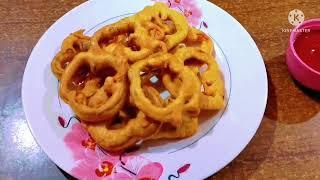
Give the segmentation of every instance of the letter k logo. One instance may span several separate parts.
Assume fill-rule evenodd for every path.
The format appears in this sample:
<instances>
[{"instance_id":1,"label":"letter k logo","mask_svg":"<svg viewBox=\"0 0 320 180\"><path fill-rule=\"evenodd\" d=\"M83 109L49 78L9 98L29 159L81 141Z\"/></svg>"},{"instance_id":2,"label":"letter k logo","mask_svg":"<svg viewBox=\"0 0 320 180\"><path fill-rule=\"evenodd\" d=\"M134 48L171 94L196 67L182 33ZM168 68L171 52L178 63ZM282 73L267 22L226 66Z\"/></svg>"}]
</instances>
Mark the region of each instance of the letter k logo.
<instances>
[{"instance_id":1,"label":"letter k logo","mask_svg":"<svg viewBox=\"0 0 320 180\"><path fill-rule=\"evenodd\" d=\"M288 19L289 23L293 25L294 26L296 26L300 24L304 21L304 14L301 10L297 9L293 9L295 10L290 11L288 17Z\"/></svg>"}]
</instances>

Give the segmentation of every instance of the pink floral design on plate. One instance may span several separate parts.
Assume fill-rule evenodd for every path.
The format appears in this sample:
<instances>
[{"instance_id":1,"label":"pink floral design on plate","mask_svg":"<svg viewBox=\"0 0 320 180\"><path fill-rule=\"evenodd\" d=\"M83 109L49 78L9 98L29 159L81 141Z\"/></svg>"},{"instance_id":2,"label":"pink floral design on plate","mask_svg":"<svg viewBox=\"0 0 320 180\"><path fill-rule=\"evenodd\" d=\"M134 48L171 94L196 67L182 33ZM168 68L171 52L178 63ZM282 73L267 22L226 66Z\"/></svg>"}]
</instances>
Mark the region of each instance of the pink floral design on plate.
<instances>
[{"instance_id":1,"label":"pink floral design on plate","mask_svg":"<svg viewBox=\"0 0 320 180\"><path fill-rule=\"evenodd\" d=\"M196 0L152 0L156 2L161 2L165 3L170 7L184 14L188 20L191 26L198 26L201 22L202 12L200 8L198 6L196 2Z\"/></svg>"},{"instance_id":2,"label":"pink floral design on plate","mask_svg":"<svg viewBox=\"0 0 320 180\"><path fill-rule=\"evenodd\" d=\"M77 123L73 125L70 132L65 136L64 141L67 146L71 151L72 149L73 158L76 160L83 159L87 156L86 154L94 152L96 148L96 144L92 138L89 135L83 128L80 123Z\"/></svg>"},{"instance_id":3,"label":"pink floral design on plate","mask_svg":"<svg viewBox=\"0 0 320 180\"><path fill-rule=\"evenodd\" d=\"M124 180L128 179L151 180L156 180L160 178L163 172L163 168L161 164L157 162L153 162L141 156L137 155L129 155L121 157L121 159L119 155L112 155L105 152L99 148L95 142L81 125L80 123L73 124L70 132L68 132L64 139L64 141L67 146L71 151L76 164L74 168L71 171L72 175L76 176L78 179L85 180L108 180L119 179Z\"/></svg>"},{"instance_id":4,"label":"pink floral design on plate","mask_svg":"<svg viewBox=\"0 0 320 180\"><path fill-rule=\"evenodd\" d=\"M71 173L81 180L93 180L108 179L112 179L111 173L112 174L114 170L114 164L118 162L118 159L113 157L98 157L96 153L88 153L86 158L76 161L77 165L71 171Z\"/></svg>"},{"instance_id":5,"label":"pink floral design on plate","mask_svg":"<svg viewBox=\"0 0 320 180\"><path fill-rule=\"evenodd\" d=\"M117 167L117 173L113 174L115 179L132 180L152 180L159 179L163 171L163 168L161 164L157 162L152 162L149 160L140 156L136 156L132 158L131 158L127 161L125 165L120 164L119 163Z\"/></svg>"}]
</instances>

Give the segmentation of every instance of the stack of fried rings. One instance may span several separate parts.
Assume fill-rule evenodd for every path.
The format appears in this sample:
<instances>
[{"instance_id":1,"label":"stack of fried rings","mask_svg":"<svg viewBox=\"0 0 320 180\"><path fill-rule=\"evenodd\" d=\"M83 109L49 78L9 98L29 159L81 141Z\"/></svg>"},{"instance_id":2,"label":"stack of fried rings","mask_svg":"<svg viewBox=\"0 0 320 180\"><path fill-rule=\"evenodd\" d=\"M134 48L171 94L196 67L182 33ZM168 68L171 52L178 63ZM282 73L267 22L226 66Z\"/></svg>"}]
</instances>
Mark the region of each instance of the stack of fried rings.
<instances>
[{"instance_id":1,"label":"stack of fried rings","mask_svg":"<svg viewBox=\"0 0 320 180\"><path fill-rule=\"evenodd\" d=\"M168 8L165 4L157 3L152 6L148 6L139 13L102 28L91 37L85 36L83 30L73 33L63 41L60 52L54 58L51 65L52 71L60 82L60 96L73 110L93 139L104 149L110 151L122 151L146 140L186 138L196 133L198 128L198 117L201 110L218 110L224 107L225 103L224 96L224 85L219 68L214 58L214 49L212 41L205 33L189 26L185 17L181 14ZM166 92L168 97L162 97Z\"/></svg>"}]
</instances>

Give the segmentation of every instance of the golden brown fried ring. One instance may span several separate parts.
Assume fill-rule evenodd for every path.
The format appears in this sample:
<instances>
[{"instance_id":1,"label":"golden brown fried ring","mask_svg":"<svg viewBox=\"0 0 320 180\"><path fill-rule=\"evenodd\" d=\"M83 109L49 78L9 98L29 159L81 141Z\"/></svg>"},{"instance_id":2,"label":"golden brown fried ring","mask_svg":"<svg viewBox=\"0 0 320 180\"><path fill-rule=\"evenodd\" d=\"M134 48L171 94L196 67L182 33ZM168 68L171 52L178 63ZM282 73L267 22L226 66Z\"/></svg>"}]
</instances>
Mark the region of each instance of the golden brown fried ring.
<instances>
[{"instance_id":1,"label":"golden brown fried ring","mask_svg":"<svg viewBox=\"0 0 320 180\"><path fill-rule=\"evenodd\" d=\"M128 75L129 79L131 83L130 88L130 94L136 106L149 117L155 120L162 122L167 122L171 124L176 127L180 126L182 121L182 115L184 108L185 104L189 104L190 110L195 111L195 109L199 109L199 105L200 85L195 74L186 67L185 67L179 62L170 54L164 53L157 56L145 59L135 63L129 68ZM140 73L156 69L167 69L170 73L176 74L177 78L181 79L182 84L179 88L175 97L171 102L164 107L160 107L153 104L145 95L141 87L141 80Z\"/></svg>"},{"instance_id":2,"label":"golden brown fried ring","mask_svg":"<svg viewBox=\"0 0 320 180\"><path fill-rule=\"evenodd\" d=\"M119 151L124 150L133 146L138 142L153 134L157 131L159 127L159 123L155 123L147 117L141 111L137 112L136 117L129 119L131 115L127 115L125 112L121 111L118 116L128 121L116 129L113 125L113 127L108 124L104 122L100 123L83 123L85 127L88 131L92 138L103 148L109 151ZM160 95L157 90L150 86L145 86L143 89L147 97L155 104L162 106L164 105L164 101L161 99Z\"/></svg>"},{"instance_id":3,"label":"golden brown fried ring","mask_svg":"<svg viewBox=\"0 0 320 180\"><path fill-rule=\"evenodd\" d=\"M188 23L186 18L180 13L176 11L169 8L166 4L162 3L156 3L152 6L148 6L141 12L137 14L135 18L140 22L150 22L154 21L154 24L160 27L164 31L158 31L162 34L163 32L167 34L164 40L166 44L168 50L172 49L174 47L184 40L187 36L188 32ZM147 29L150 33L151 28L148 24ZM166 22L169 22L173 24L166 24ZM155 31L159 28L154 28ZM174 31L173 29L172 27L174 27Z\"/></svg>"},{"instance_id":4,"label":"golden brown fried ring","mask_svg":"<svg viewBox=\"0 0 320 180\"><path fill-rule=\"evenodd\" d=\"M130 43L134 41L130 37L130 36L135 30L135 25L133 20L131 16L122 20L116 23L111 24L104 27L98 31L93 35L92 42L92 48L97 49L104 49L110 52L110 47L107 47L111 45L112 48L114 53L118 55L119 50L115 52L116 49L121 47L121 48L123 52L122 53L128 57L129 61L134 61L145 58L147 56L153 53L152 52L152 51L139 45L133 45L135 46L139 46L137 50L137 47L130 47Z\"/></svg>"},{"instance_id":5,"label":"golden brown fried ring","mask_svg":"<svg viewBox=\"0 0 320 180\"><path fill-rule=\"evenodd\" d=\"M127 57L130 63L132 63L145 58L156 52L166 52L175 46L186 38L188 33L188 24L186 18L181 14L169 8L164 3L157 3L153 6L149 6L135 15L124 19L116 23L104 27L94 34L92 40L92 48L100 48L110 50L108 46L114 43L118 44L112 48L116 47L112 52L118 55L122 55ZM166 21L172 21L172 24L166 24Z\"/></svg>"},{"instance_id":6,"label":"golden brown fried ring","mask_svg":"<svg viewBox=\"0 0 320 180\"><path fill-rule=\"evenodd\" d=\"M111 120L119 111L123 106L127 95L128 85L126 71L127 73L128 66L125 59L105 53L106 52L94 54L90 51L85 53L81 53L77 55L63 74L60 87L60 96L68 103L79 118L84 121L91 122L96 122L106 120Z\"/></svg>"},{"instance_id":7,"label":"golden brown fried ring","mask_svg":"<svg viewBox=\"0 0 320 180\"><path fill-rule=\"evenodd\" d=\"M162 3L155 3L155 6L148 6L139 13L102 28L94 34L91 39L83 35L83 30L74 33L64 40L60 51L52 62L52 70L57 77L61 79L60 90L60 95L64 101L68 103L92 137L102 148L112 152L125 150L147 139L173 139L184 138L194 135L198 128L198 117L201 109L210 110L221 109L224 105L224 84L216 62L213 57L214 49L212 40L202 31L189 27L186 18L176 11L172 10ZM167 88L171 96L164 100L160 97L160 92L164 92ZM204 63L208 68L202 72L201 68ZM149 80L153 77L160 79L156 82Z\"/></svg>"},{"instance_id":8,"label":"golden brown fried ring","mask_svg":"<svg viewBox=\"0 0 320 180\"><path fill-rule=\"evenodd\" d=\"M167 51L165 43L161 41L152 38L145 33L144 30L136 19L132 16L124 19L116 23L111 24L104 27L98 31L93 35L92 42L92 49L104 49L110 52L111 48L113 54L126 56L130 62L134 62L143 59L152 54L155 50L160 49L163 51Z\"/></svg>"},{"instance_id":9,"label":"golden brown fried ring","mask_svg":"<svg viewBox=\"0 0 320 180\"><path fill-rule=\"evenodd\" d=\"M225 106L224 95L224 83L222 78L221 73L215 59L210 54L204 53L200 51L196 48L180 48L176 51L175 55L181 63L185 64L186 61L199 61L203 64L207 64L207 69L202 73L198 74L200 82L203 86L204 90L201 94L200 99L200 108L207 110L216 110L221 109ZM182 83L179 79L172 79L169 74L165 74L167 75L163 75L163 82L165 87L169 90L171 94L176 95L179 87ZM197 63L193 63L193 67L197 65ZM200 65L198 68L202 67Z\"/></svg>"},{"instance_id":10,"label":"golden brown fried ring","mask_svg":"<svg viewBox=\"0 0 320 180\"><path fill-rule=\"evenodd\" d=\"M60 80L61 76L68 65L78 53L88 51L88 50L90 46L90 38L84 35L83 34L84 30L80 30L71 34L63 41L60 52L55 56L51 64L51 67L52 71L56 77Z\"/></svg>"}]
</instances>

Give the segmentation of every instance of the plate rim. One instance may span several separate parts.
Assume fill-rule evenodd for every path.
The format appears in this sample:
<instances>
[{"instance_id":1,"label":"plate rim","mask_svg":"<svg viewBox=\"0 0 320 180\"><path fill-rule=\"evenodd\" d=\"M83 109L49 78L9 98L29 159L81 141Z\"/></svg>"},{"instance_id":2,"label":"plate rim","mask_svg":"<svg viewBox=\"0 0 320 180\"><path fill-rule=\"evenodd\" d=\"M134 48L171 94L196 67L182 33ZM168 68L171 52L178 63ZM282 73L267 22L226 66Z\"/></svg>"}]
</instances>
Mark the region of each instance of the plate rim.
<instances>
[{"instance_id":1,"label":"plate rim","mask_svg":"<svg viewBox=\"0 0 320 180\"><path fill-rule=\"evenodd\" d=\"M254 137L261 125L262 120L263 120L267 105L269 89L269 81L267 73L267 69L265 63L265 62L259 48L256 43L252 36L246 28L233 16L230 13L214 3L207 0L199 0L201 1L205 1L205 3L210 4L208 5L214 6L218 9L223 12L236 22L235 23L250 37L249 41L250 40L254 46L255 50L258 52L259 58L262 62L263 69L264 71L260 74L263 75L265 80L264 83L264 88L263 105L264 103L263 109L260 114L259 117L259 122L250 135L250 137L246 144L243 144L243 145L239 150L234 157L225 163L225 165L221 165L218 170L203 177L205 179L216 174L217 173L236 159L251 142L254 138ZM230 100L231 99L232 91L232 89L229 96ZM219 124L218 122L217 125Z\"/></svg>"}]
</instances>

